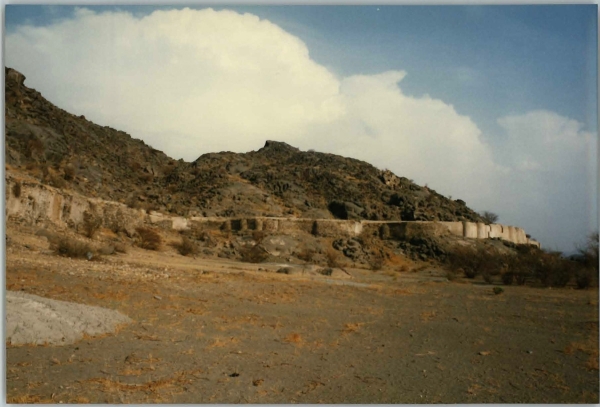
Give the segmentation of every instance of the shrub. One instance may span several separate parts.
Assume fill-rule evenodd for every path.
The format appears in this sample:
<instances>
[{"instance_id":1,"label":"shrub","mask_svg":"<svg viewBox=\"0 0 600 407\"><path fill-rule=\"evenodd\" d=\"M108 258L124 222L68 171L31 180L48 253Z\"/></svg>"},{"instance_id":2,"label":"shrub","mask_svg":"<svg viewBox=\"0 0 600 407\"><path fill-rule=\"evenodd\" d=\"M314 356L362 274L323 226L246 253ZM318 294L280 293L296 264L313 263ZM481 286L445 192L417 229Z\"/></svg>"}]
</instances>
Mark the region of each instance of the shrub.
<instances>
[{"instance_id":1,"label":"shrub","mask_svg":"<svg viewBox=\"0 0 600 407\"><path fill-rule=\"evenodd\" d=\"M255 245L251 247L244 247L240 248L241 258L242 262L255 263L261 263L267 260L269 256L268 252L266 252L263 248L258 245Z\"/></svg>"},{"instance_id":2,"label":"shrub","mask_svg":"<svg viewBox=\"0 0 600 407\"><path fill-rule=\"evenodd\" d=\"M309 248L303 248L300 252L296 254L296 257L301 260L307 263L309 263L313 262L315 254L315 251Z\"/></svg>"},{"instance_id":3,"label":"shrub","mask_svg":"<svg viewBox=\"0 0 600 407\"><path fill-rule=\"evenodd\" d=\"M93 256L94 251L92 247L87 243L66 237L62 237L58 242L54 250L59 255L67 257L76 258L89 258L91 253Z\"/></svg>"},{"instance_id":4,"label":"shrub","mask_svg":"<svg viewBox=\"0 0 600 407\"><path fill-rule=\"evenodd\" d=\"M106 246L102 246L98 251L98 254L105 255L112 255L116 253L115 248L114 246L110 245L104 245Z\"/></svg>"},{"instance_id":5,"label":"shrub","mask_svg":"<svg viewBox=\"0 0 600 407\"><path fill-rule=\"evenodd\" d=\"M514 280L514 274L511 272L505 272L504 274L503 272L501 276L503 284L508 285L512 285L512 284Z\"/></svg>"},{"instance_id":6,"label":"shrub","mask_svg":"<svg viewBox=\"0 0 600 407\"><path fill-rule=\"evenodd\" d=\"M472 279L481 273L492 275L498 274L501 266L501 256L494 252L483 248L455 247L449 254L448 258L451 268L455 271L462 270L466 277Z\"/></svg>"},{"instance_id":7,"label":"shrub","mask_svg":"<svg viewBox=\"0 0 600 407\"><path fill-rule=\"evenodd\" d=\"M89 239L93 238L102 225L102 220L100 216L95 212L95 208L91 206L90 210L86 210L83 215L83 225L84 233Z\"/></svg>"},{"instance_id":8,"label":"shrub","mask_svg":"<svg viewBox=\"0 0 600 407\"><path fill-rule=\"evenodd\" d=\"M330 276L333 274L333 269L331 268L322 268L316 271L321 275Z\"/></svg>"},{"instance_id":9,"label":"shrub","mask_svg":"<svg viewBox=\"0 0 600 407\"><path fill-rule=\"evenodd\" d=\"M380 256L376 256L370 260L369 264L372 271L378 271L382 269L384 264L384 260L383 256L379 255Z\"/></svg>"},{"instance_id":10,"label":"shrub","mask_svg":"<svg viewBox=\"0 0 600 407\"><path fill-rule=\"evenodd\" d=\"M448 270L446 274L446 276L449 281L453 281L457 279L457 277L458 277L456 272L452 270Z\"/></svg>"},{"instance_id":11,"label":"shrub","mask_svg":"<svg viewBox=\"0 0 600 407\"><path fill-rule=\"evenodd\" d=\"M21 195L21 189L22 191L21 183L18 181L13 184L12 191L13 195L15 198L19 198Z\"/></svg>"},{"instance_id":12,"label":"shrub","mask_svg":"<svg viewBox=\"0 0 600 407\"><path fill-rule=\"evenodd\" d=\"M494 294L498 295L503 293L504 291L504 289L500 287L494 287L493 291L494 293Z\"/></svg>"},{"instance_id":13,"label":"shrub","mask_svg":"<svg viewBox=\"0 0 600 407\"><path fill-rule=\"evenodd\" d=\"M582 247L578 249L583 258L583 262L585 266L596 271L596 275L598 274L599 264L599 232L595 232L588 236L586 244Z\"/></svg>"},{"instance_id":14,"label":"shrub","mask_svg":"<svg viewBox=\"0 0 600 407\"><path fill-rule=\"evenodd\" d=\"M197 245L192 240L185 236L182 236L182 239L180 243L175 243L174 246L182 256L194 255L198 254L199 250Z\"/></svg>"},{"instance_id":15,"label":"shrub","mask_svg":"<svg viewBox=\"0 0 600 407\"><path fill-rule=\"evenodd\" d=\"M123 243L118 242L114 244L114 249L116 253L127 253L127 246Z\"/></svg>"},{"instance_id":16,"label":"shrub","mask_svg":"<svg viewBox=\"0 0 600 407\"><path fill-rule=\"evenodd\" d=\"M74 179L76 174L76 172L75 167L71 164L69 164L65 166L63 170L64 172L63 178L67 181L70 181Z\"/></svg>"},{"instance_id":17,"label":"shrub","mask_svg":"<svg viewBox=\"0 0 600 407\"><path fill-rule=\"evenodd\" d=\"M332 249L326 250L326 254L327 266L331 268L339 268L340 264L339 263L339 256L337 252Z\"/></svg>"},{"instance_id":18,"label":"shrub","mask_svg":"<svg viewBox=\"0 0 600 407\"><path fill-rule=\"evenodd\" d=\"M589 268L582 268L576 272L576 284L578 289L584 289L588 288L591 284L593 280L594 270Z\"/></svg>"},{"instance_id":19,"label":"shrub","mask_svg":"<svg viewBox=\"0 0 600 407\"><path fill-rule=\"evenodd\" d=\"M484 211L481 215L485 224L492 224L498 221L499 217L497 214L488 211Z\"/></svg>"},{"instance_id":20,"label":"shrub","mask_svg":"<svg viewBox=\"0 0 600 407\"><path fill-rule=\"evenodd\" d=\"M486 270L482 274L484 281L489 284L493 284L493 274Z\"/></svg>"},{"instance_id":21,"label":"shrub","mask_svg":"<svg viewBox=\"0 0 600 407\"><path fill-rule=\"evenodd\" d=\"M252 237L253 239L257 244L261 242L266 237L266 233L263 231L258 231L256 230L252 232Z\"/></svg>"},{"instance_id":22,"label":"shrub","mask_svg":"<svg viewBox=\"0 0 600 407\"><path fill-rule=\"evenodd\" d=\"M27 145L27 149L25 153L25 155L29 158L36 156L40 156L44 153L45 149L45 146L43 142L37 138L34 138L30 139Z\"/></svg>"},{"instance_id":23,"label":"shrub","mask_svg":"<svg viewBox=\"0 0 600 407\"><path fill-rule=\"evenodd\" d=\"M139 227L135 229L140 238L138 245L142 248L148 250L155 250L155 251L159 250L162 243L162 239L159 233L155 230L150 228L144 227Z\"/></svg>"}]
</instances>

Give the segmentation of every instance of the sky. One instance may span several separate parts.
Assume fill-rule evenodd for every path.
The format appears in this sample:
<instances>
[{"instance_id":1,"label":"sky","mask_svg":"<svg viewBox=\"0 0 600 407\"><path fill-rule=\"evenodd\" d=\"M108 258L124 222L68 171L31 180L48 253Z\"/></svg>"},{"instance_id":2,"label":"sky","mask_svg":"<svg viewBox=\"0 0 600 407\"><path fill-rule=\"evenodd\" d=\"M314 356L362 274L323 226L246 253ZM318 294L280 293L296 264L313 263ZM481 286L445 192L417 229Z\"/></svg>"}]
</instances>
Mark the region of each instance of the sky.
<instances>
[{"instance_id":1,"label":"sky","mask_svg":"<svg viewBox=\"0 0 600 407\"><path fill-rule=\"evenodd\" d=\"M446 196L465 200L472 209L497 213L500 223L523 227L546 248L570 252L593 231L598 230L597 5L449 6L364 5L360 6L212 6L60 6L8 5L5 10L4 63L27 76L26 83L59 107L100 124L123 130L175 158L193 161L203 153L223 151L245 152L260 149L267 139L280 140L305 150L312 149L360 159L429 187Z\"/></svg>"}]
</instances>

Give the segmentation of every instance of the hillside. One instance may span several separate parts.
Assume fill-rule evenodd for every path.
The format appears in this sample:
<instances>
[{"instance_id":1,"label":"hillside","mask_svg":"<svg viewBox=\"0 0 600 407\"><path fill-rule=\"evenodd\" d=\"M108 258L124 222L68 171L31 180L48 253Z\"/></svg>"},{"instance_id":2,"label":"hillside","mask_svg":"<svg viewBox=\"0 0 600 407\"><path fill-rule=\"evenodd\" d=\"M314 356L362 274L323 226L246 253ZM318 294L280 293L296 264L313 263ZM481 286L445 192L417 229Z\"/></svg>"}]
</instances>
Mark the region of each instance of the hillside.
<instances>
[{"instance_id":1,"label":"hillside","mask_svg":"<svg viewBox=\"0 0 600 407\"><path fill-rule=\"evenodd\" d=\"M70 189L87 195L123 202L133 207L141 207L188 216L293 216L297 217L383 220L401 220L482 221L481 217L460 200L450 200L432 190L361 161L330 154L300 150L281 142L267 141L262 149L246 153L225 152L204 154L191 163L174 159L121 131L92 123L81 116L75 116L53 105L38 92L24 85L25 77L14 69L6 68L6 128L5 155L7 164L56 187Z\"/></svg>"}]
</instances>

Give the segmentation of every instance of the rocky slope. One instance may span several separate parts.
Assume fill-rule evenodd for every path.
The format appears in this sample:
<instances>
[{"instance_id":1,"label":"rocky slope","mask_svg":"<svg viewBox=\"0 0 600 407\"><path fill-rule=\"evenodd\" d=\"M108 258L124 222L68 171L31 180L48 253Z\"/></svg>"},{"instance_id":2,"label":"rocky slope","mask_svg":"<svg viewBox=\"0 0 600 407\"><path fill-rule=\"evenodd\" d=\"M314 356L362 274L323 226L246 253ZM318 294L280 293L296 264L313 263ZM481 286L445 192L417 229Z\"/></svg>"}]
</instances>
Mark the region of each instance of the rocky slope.
<instances>
[{"instance_id":1,"label":"rocky slope","mask_svg":"<svg viewBox=\"0 0 600 407\"><path fill-rule=\"evenodd\" d=\"M269 141L259 150L241 154L227 152L204 154L192 163L174 159L121 131L92 123L81 116L75 116L53 105L38 92L24 85L25 77L14 69L6 68L6 93L5 116L6 120L5 159L7 164L56 187L70 189L84 194L127 203L131 206L172 212L185 216L293 216L299 217L384 220L403 220L482 221L481 217L459 200L450 200L432 190L358 160L312 151L305 152L281 142Z\"/></svg>"}]
</instances>

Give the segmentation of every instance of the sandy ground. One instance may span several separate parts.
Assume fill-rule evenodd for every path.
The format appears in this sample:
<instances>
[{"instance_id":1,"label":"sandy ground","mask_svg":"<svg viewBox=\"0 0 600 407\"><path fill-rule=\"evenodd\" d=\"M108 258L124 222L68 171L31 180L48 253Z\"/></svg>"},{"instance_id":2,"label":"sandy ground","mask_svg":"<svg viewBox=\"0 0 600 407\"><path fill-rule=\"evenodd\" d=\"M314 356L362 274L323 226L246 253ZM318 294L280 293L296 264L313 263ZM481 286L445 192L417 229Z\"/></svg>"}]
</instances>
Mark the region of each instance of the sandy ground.
<instances>
[{"instance_id":1,"label":"sandy ground","mask_svg":"<svg viewBox=\"0 0 600 407\"><path fill-rule=\"evenodd\" d=\"M46 240L21 229L8 229L6 289L52 299L102 307L129 316L133 322L112 333L84 338L72 344L60 346L18 346L7 344L7 398L8 402L149 403L501 403L598 403L598 290L550 289L510 286L501 295L494 295L491 286L478 281L447 281L442 271L426 266L406 272L349 269L352 279L274 273L281 265L236 263L229 261L185 258L168 249L158 254L138 249L97 261L65 259L50 253Z\"/></svg>"}]
</instances>

